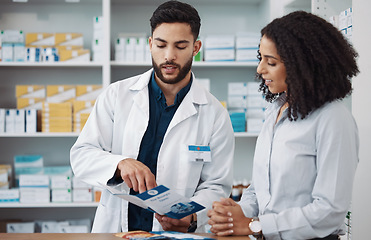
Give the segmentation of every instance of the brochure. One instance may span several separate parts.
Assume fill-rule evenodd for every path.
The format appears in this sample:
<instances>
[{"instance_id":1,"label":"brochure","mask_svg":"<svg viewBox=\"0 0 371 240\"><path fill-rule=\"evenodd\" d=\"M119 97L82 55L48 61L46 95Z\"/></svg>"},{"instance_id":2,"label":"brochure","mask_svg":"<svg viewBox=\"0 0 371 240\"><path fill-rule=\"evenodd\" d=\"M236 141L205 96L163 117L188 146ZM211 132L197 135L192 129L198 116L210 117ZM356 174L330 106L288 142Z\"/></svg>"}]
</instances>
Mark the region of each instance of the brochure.
<instances>
[{"instance_id":1,"label":"brochure","mask_svg":"<svg viewBox=\"0 0 371 240\"><path fill-rule=\"evenodd\" d=\"M199 211L205 208L205 207L175 192L168 188L163 185L158 186L145 192L135 195L131 195L125 192L120 191L120 185L115 186L101 185L109 191L114 195L130 202L138 206L156 213L170 217L176 219L180 219L191 214Z\"/></svg>"},{"instance_id":2,"label":"brochure","mask_svg":"<svg viewBox=\"0 0 371 240\"><path fill-rule=\"evenodd\" d=\"M139 230L137 231L122 232L114 234L117 238L118 237L131 240L174 240L178 239L189 240L215 240L215 238L213 238L207 235L204 236L195 234L185 233L170 231L160 231L148 232Z\"/></svg>"}]
</instances>

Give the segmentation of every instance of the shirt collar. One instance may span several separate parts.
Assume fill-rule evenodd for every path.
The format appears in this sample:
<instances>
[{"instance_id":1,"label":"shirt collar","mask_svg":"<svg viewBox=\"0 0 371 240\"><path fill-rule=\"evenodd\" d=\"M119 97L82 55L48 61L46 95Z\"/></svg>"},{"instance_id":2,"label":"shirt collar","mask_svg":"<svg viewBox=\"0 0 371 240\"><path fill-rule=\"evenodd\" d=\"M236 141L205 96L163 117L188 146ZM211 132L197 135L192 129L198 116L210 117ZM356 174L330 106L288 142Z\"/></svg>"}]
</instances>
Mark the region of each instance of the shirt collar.
<instances>
[{"instance_id":1,"label":"shirt collar","mask_svg":"<svg viewBox=\"0 0 371 240\"><path fill-rule=\"evenodd\" d=\"M152 90L154 94L155 99L158 101L164 96L162 91L155 80L155 72L153 71L151 79L151 83L150 83ZM177 93L174 103L175 104L180 104L186 95L189 91L192 84L193 78L192 74L191 73L191 78L189 83Z\"/></svg>"}]
</instances>

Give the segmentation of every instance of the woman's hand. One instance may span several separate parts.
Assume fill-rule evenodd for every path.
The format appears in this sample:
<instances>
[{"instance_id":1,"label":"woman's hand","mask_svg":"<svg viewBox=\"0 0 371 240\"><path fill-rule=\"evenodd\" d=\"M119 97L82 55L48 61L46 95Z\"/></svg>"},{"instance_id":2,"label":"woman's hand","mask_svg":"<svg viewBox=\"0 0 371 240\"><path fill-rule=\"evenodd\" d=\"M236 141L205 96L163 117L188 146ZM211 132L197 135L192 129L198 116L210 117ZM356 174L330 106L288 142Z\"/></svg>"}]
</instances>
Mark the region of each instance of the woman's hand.
<instances>
[{"instance_id":1,"label":"woman's hand","mask_svg":"<svg viewBox=\"0 0 371 240\"><path fill-rule=\"evenodd\" d=\"M223 198L218 202L213 202L212 209L208 211L208 217L210 218L208 222L211 226L210 231L215 234L219 236L236 235L251 235L252 233L249 227L249 224L252 219L245 216L240 206L236 202L229 198Z\"/></svg>"}]
</instances>

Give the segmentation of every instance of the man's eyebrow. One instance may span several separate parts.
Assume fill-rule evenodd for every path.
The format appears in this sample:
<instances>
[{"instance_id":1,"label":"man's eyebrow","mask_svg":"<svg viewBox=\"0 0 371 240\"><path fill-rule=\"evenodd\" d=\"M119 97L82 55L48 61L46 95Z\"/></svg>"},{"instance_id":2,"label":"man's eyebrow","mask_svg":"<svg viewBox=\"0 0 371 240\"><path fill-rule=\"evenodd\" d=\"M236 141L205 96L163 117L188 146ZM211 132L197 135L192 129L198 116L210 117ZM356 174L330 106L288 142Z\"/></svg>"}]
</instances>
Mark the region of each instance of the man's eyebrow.
<instances>
[{"instance_id":1,"label":"man's eyebrow","mask_svg":"<svg viewBox=\"0 0 371 240\"><path fill-rule=\"evenodd\" d=\"M191 41L185 40L182 40L175 42L175 44L189 43ZM157 37L156 39L155 37L155 40L165 43L167 43L167 41L161 38Z\"/></svg>"},{"instance_id":2,"label":"man's eyebrow","mask_svg":"<svg viewBox=\"0 0 371 240\"><path fill-rule=\"evenodd\" d=\"M156 38L155 39L155 40L160 41L166 43L166 41L165 40L158 37Z\"/></svg>"}]
</instances>

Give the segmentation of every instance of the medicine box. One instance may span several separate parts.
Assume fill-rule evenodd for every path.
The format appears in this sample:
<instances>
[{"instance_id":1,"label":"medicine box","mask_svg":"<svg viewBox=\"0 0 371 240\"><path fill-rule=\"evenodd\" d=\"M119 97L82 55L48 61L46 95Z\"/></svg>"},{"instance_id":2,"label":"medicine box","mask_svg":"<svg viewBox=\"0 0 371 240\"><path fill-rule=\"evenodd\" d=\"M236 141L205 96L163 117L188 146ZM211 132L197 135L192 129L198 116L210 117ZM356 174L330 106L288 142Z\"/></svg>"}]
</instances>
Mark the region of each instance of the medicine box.
<instances>
[{"instance_id":1,"label":"medicine box","mask_svg":"<svg viewBox=\"0 0 371 240\"><path fill-rule=\"evenodd\" d=\"M67 165L65 166L48 166L43 168L43 173L50 176L55 175L72 176L72 171L71 166Z\"/></svg>"},{"instance_id":2,"label":"medicine box","mask_svg":"<svg viewBox=\"0 0 371 240\"><path fill-rule=\"evenodd\" d=\"M14 158L14 165L15 169L20 168L24 168L39 167L43 167L44 162L43 161L43 157L40 155L16 155Z\"/></svg>"},{"instance_id":3,"label":"medicine box","mask_svg":"<svg viewBox=\"0 0 371 240\"><path fill-rule=\"evenodd\" d=\"M6 182L11 183L12 179L12 166L9 164L0 164L0 182Z\"/></svg>"},{"instance_id":4,"label":"medicine box","mask_svg":"<svg viewBox=\"0 0 371 240\"><path fill-rule=\"evenodd\" d=\"M55 33L55 45L64 45L83 46L83 34L81 33Z\"/></svg>"},{"instance_id":5,"label":"medicine box","mask_svg":"<svg viewBox=\"0 0 371 240\"><path fill-rule=\"evenodd\" d=\"M17 98L17 109L42 109L42 104L44 100L45 102L45 98Z\"/></svg>"},{"instance_id":6,"label":"medicine box","mask_svg":"<svg viewBox=\"0 0 371 240\"><path fill-rule=\"evenodd\" d=\"M19 186L20 188L29 187L48 188L49 188L49 183L50 181L49 176L45 175L40 175L26 174L22 174L20 175L19 176Z\"/></svg>"},{"instance_id":7,"label":"medicine box","mask_svg":"<svg viewBox=\"0 0 371 240\"><path fill-rule=\"evenodd\" d=\"M14 188L10 189L0 189L0 204L6 202L19 202L20 200L19 189L17 188Z\"/></svg>"},{"instance_id":8,"label":"medicine box","mask_svg":"<svg viewBox=\"0 0 371 240\"><path fill-rule=\"evenodd\" d=\"M248 84L245 82L229 82L228 85L228 95L231 96L246 96L248 92Z\"/></svg>"},{"instance_id":9,"label":"medicine box","mask_svg":"<svg viewBox=\"0 0 371 240\"><path fill-rule=\"evenodd\" d=\"M70 176L60 175L54 175L50 176L50 185L51 189L71 189L71 178Z\"/></svg>"},{"instance_id":10,"label":"medicine box","mask_svg":"<svg viewBox=\"0 0 371 240\"><path fill-rule=\"evenodd\" d=\"M6 109L5 122L5 132L8 133L15 133L15 125L16 109Z\"/></svg>"},{"instance_id":11,"label":"medicine box","mask_svg":"<svg viewBox=\"0 0 371 240\"><path fill-rule=\"evenodd\" d=\"M55 34L51 33L41 32L37 33L26 33L25 45L28 46L54 46L55 44Z\"/></svg>"},{"instance_id":12,"label":"medicine box","mask_svg":"<svg viewBox=\"0 0 371 240\"><path fill-rule=\"evenodd\" d=\"M46 96L46 90L44 85L16 85L16 98L45 98Z\"/></svg>"},{"instance_id":13,"label":"medicine box","mask_svg":"<svg viewBox=\"0 0 371 240\"><path fill-rule=\"evenodd\" d=\"M61 226L60 229L60 233L88 233L89 231L88 232L88 227L85 225L70 225L68 226Z\"/></svg>"},{"instance_id":14,"label":"medicine box","mask_svg":"<svg viewBox=\"0 0 371 240\"><path fill-rule=\"evenodd\" d=\"M87 101L96 100L99 95L102 91L103 90L102 85L76 85L76 100L83 101Z\"/></svg>"},{"instance_id":15,"label":"medicine box","mask_svg":"<svg viewBox=\"0 0 371 240\"><path fill-rule=\"evenodd\" d=\"M206 37L205 38L205 49L234 49L235 47L235 36L233 35L210 35Z\"/></svg>"},{"instance_id":16,"label":"medicine box","mask_svg":"<svg viewBox=\"0 0 371 240\"><path fill-rule=\"evenodd\" d=\"M25 128L26 119L25 118L25 110L23 109L16 109L15 122L15 132L18 133L24 133L26 129Z\"/></svg>"},{"instance_id":17,"label":"medicine box","mask_svg":"<svg viewBox=\"0 0 371 240\"><path fill-rule=\"evenodd\" d=\"M50 201L50 189L45 187L22 187L24 188L19 188L20 194L20 202L23 203L49 203Z\"/></svg>"},{"instance_id":18,"label":"medicine box","mask_svg":"<svg viewBox=\"0 0 371 240\"><path fill-rule=\"evenodd\" d=\"M3 42L2 45L2 61L7 62L12 62L13 60L13 45L14 44L10 43Z\"/></svg>"},{"instance_id":19,"label":"medicine box","mask_svg":"<svg viewBox=\"0 0 371 240\"><path fill-rule=\"evenodd\" d=\"M43 233L60 233L60 227L65 226L69 226L69 222L67 221L63 221L59 222L55 221L44 221L40 223L41 227L39 228L41 228L40 232Z\"/></svg>"},{"instance_id":20,"label":"medicine box","mask_svg":"<svg viewBox=\"0 0 371 240\"><path fill-rule=\"evenodd\" d=\"M243 95L239 96L238 95L234 96L235 95L229 95L228 98L228 108L247 108L248 104L247 103L247 97Z\"/></svg>"},{"instance_id":21,"label":"medicine box","mask_svg":"<svg viewBox=\"0 0 371 240\"><path fill-rule=\"evenodd\" d=\"M235 59L235 50L233 49L205 49L204 54L205 61L234 61Z\"/></svg>"},{"instance_id":22,"label":"medicine box","mask_svg":"<svg viewBox=\"0 0 371 240\"><path fill-rule=\"evenodd\" d=\"M90 60L90 50L88 49L78 49L74 50L62 50L59 52L60 60L60 61L67 62L89 62Z\"/></svg>"},{"instance_id":23,"label":"medicine box","mask_svg":"<svg viewBox=\"0 0 371 240\"><path fill-rule=\"evenodd\" d=\"M5 131L5 119L6 109L2 108L0 108L0 133L4 133Z\"/></svg>"},{"instance_id":24,"label":"medicine box","mask_svg":"<svg viewBox=\"0 0 371 240\"><path fill-rule=\"evenodd\" d=\"M26 133L35 133L39 130L38 115L38 110L36 109L26 109Z\"/></svg>"},{"instance_id":25,"label":"medicine box","mask_svg":"<svg viewBox=\"0 0 371 240\"><path fill-rule=\"evenodd\" d=\"M57 103L70 102L74 100L75 100L76 94L76 89L75 85L47 85L46 87L46 91L47 97L46 99L48 103ZM46 108L48 105L43 104Z\"/></svg>"},{"instance_id":26,"label":"medicine box","mask_svg":"<svg viewBox=\"0 0 371 240\"><path fill-rule=\"evenodd\" d=\"M24 43L25 39L23 38L25 37L23 31L21 30L8 29L6 30L1 30L0 34L0 38L2 38L2 42L5 43Z\"/></svg>"},{"instance_id":27,"label":"medicine box","mask_svg":"<svg viewBox=\"0 0 371 240\"><path fill-rule=\"evenodd\" d=\"M93 108L95 101L74 101L73 104L73 112L74 110L73 117L73 131L76 132L80 132L84 126Z\"/></svg>"},{"instance_id":28,"label":"medicine box","mask_svg":"<svg viewBox=\"0 0 371 240\"><path fill-rule=\"evenodd\" d=\"M24 43L13 43L13 61L18 62L24 62L26 58L25 57L25 47Z\"/></svg>"},{"instance_id":29,"label":"medicine box","mask_svg":"<svg viewBox=\"0 0 371 240\"><path fill-rule=\"evenodd\" d=\"M71 189L51 189L51 202L71 202L72 200L72 198Z\"/></svg>"},{"instance_id":30,"label":"medicine box","mask_svg":"<svg viewBox=\"0 0 371 240\"><path fill-rule=\"evenodd\" d=\"M28 62L41 62L42 60L42 49L40 47L34 46L26 46L26 53L25 60Z\"/></svg>"},{"instance_id":31,"label":"medicine box","mask_svg":"<svg viewBox=\"0 0 371 240\"><path fill-rule=\"evenodd\" d=\"M34 233L35 231L35 223L33 222L23 222L21 223L7 223L7 233Z\"/></svg>"},{"instance_id":32,"label":"medicine box","mask_svg":"<svg viewBox=\"0 0 371 240\"><path fill-rule=\"evenodd\" d=\"M90 189L73 189L72 194L72 201L75 202L92 202L93 200L93 193L92 188L88 188Z\"/></svg>"},{"instance_id":33,"label":"medicine box","mask_svg":"<svg viewBox=\"0 0 371 240\"><path fill-rule=\"evenodd\" d=\"M75 189L88 189L92 188L92 186L84 182L78 178L74 176L72 178L72 188Z\"/></svg>"}]
</instances>

